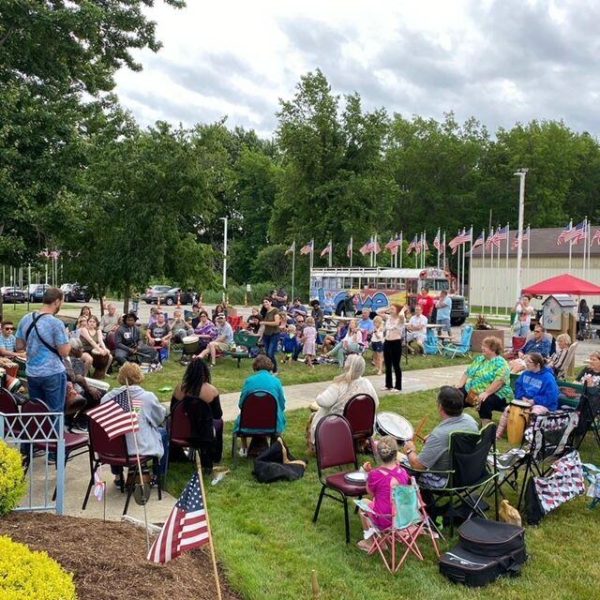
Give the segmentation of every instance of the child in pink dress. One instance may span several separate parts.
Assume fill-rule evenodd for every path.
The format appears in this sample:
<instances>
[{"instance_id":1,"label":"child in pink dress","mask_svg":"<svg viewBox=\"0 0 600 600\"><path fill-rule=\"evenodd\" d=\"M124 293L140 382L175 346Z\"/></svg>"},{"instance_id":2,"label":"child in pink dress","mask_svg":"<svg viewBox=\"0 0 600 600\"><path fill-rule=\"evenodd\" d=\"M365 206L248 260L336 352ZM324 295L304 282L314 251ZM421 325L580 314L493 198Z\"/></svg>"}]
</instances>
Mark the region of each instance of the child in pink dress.
<instances>
[{"instance_id":1,"label":"child in pink dress","mask_svg":"<svg viewBox=\"0 0 600 600\"><path fill-rule=\"evenodd\" d=\"M364 468L368 472L367 481L367 491L372 497L370 505L375 514L368 515L374 525L382 531L392 526L392 508L391 489L393 480L400 485L407 485L411 482L407 471L398 465L397 459L398 447L396 440L390 436L385 436L379 440L375 453L384 464L375 469L371 468L370 463L365 463ZM366 552L370 552L372 548L372 541L368 539L358 541L358 547ZM366 534L371 524L361 512L361 519Z\"/></svg>"},{"instance_id":2,"label":"child in pink dress","mask_svg":"<svg viewBox=\"0 0 600 600\"><path fill-rule=\"evenodd\" d=\"M305 356L306 364L314 368L313 360L314 360L316 353L316 344L317 332L315 326L315 322L314 318L310 316L306 318L306 325L303 330L302 334L303 340L303 352Z\"/></svg>"}]
</instances>

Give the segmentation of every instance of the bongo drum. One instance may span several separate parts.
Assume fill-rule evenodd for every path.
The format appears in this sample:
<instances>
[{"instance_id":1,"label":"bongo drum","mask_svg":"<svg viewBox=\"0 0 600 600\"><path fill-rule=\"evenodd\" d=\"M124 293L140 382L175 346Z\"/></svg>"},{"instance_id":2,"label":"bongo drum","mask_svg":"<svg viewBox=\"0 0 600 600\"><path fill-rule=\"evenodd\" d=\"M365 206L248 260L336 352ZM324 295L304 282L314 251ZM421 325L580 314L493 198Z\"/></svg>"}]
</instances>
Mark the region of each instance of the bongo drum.
<instances>
[{"instance_id":1,"label":"bongo drum","mask_svg":"<svg viewBox=\"0 0 600 600\"><path fill-rule=\"evenodd\" d=\"M382 412L377 415L376 420L376 431L381 435L388 435L393 437L402 445L406 442L412 440L414 436L414 429L410 422L405 418L398 414L390 412Z\"/></svg>"},{"instance_id":2,"label":"bongo drum","mask_svg":"<svg viewBox=\"0 0 600 600\"><path fill-rule=\"evenodd\" d=\"M93 362L92 361L93 366L96 371L103 371L107 368L110 358L110 354L102 354L98 349L94 348L91 351Z\"/></svg>"},{"instance_id":3,"label":"bongo drum","mask_svg":"<svg viewBox=\"0 0 600 600\"><path fill-rule=\"evenodd\" d=\"M110 388L110 384L108 382L87 377L86 376L85 380L88 386L95 388L103 392L103 393L107 392Z\"/></svg>"},{"instance_id":4,"label":"bongo drum","mask_svg":"<svg viewBox=\"0 0 600 600\"><path fill-rule=\"evenodd\" d=\"M509 411L507 427L507 436L509 443L513 446L521 445L523 438L525 429L527 425L531 411L531 404L528 402L520 400L513 400L509 406Z\"/></svg>"},{"instance_id":5,"label":"bongo drum","mask_svg":"<svg viewBox=\"0 0 600 600\"><path fill-rule=\"evenodd\" d=\"M183 354L189 354L191 355L199 353L200 348L199 335L190 335L182 338L183 348Z\"/></svg>"},{"instance_id":6,"label":"bongo drum","mask_svg":"<svg viewBox=\"0 0 600 600\"><path fill-rule=\"evenodd\" d=\"M6 373L4 386L9 392L14 393L16 392L23 393L26 391L21 380L17 377L12 376Z\"/></svg>"}]
</instances>

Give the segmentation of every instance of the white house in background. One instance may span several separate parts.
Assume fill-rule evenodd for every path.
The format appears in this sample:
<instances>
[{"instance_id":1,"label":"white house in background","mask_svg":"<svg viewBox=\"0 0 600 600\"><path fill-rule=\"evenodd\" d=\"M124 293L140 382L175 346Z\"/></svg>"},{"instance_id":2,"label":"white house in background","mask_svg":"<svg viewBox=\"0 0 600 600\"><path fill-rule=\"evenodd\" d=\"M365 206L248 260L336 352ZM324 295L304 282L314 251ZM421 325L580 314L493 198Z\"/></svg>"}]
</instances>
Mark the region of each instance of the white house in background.
<instances>
[{"instance_id":1,"label":"white house in background","mask_svg":"<svg viewBox=\"0 0 600 600\"><path fill-rule=\"evenodd\" d=\"M549 228L547 229L530 229L530 241L523 241L522 276L522 288L557 275L568 273L600 285L600 245L596 242L591 245L588 265L587 254L584 269L584 242L580 242L571 248L571 267L569 271L569 243L556 244L563 228ZM472 254L470 268L470 305L477 307L498 307L501 312L513 307L519 292L516 288L516 276L517 250L513 247L516 237L516 231L511 231L508 243L508 260L506 241L501 243L500 249L494 247L492 259L489 249L476 248ZM588 305L600 304L600 296L586 298ZM591 231L593 236L600 226L592 226Z\"/></svg>"}]
</instances>

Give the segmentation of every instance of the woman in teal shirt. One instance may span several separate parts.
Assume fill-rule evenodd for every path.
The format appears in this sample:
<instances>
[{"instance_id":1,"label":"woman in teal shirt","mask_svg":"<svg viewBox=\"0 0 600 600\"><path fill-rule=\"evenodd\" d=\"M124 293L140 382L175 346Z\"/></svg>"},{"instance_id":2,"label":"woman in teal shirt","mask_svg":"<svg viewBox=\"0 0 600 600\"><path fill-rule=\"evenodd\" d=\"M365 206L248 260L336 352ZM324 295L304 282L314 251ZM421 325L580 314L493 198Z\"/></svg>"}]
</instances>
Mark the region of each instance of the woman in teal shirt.
<instances>
[{"instance_id":1,"label":"woman in teal shirt","mask_svg":"<svg viewBox=\"0 0 600 600\"><path fill-rule=\"evenodd\" d=\"M272 395L277 401L277 433L281 435L286 427L286 421L285 410L286 400L284 390L280 380L272 373L274 367L270 358L262 354L255 358L253 365L254 374L248 377L244 383L240 396L239 405L240 410L249 394L256 392L266 392ZM247 439L242 437L241 441L240 456L247 456ZM234 432L239 431L239 425L240 417L237 416L234 426ZM252 430L247 430L248 433L252 433Z\"/></svg>"},{"instance_id":2,"label":"woman in teal shirt","mask_svg":"<svg viewBox=\"0 0 600 600\"><path fill-rule=\"evenodd\" d=\"M510 368L507 361L501 355L503 348L501 343L496 337L489 337L482 340L482 354L476 357L466 370L457 386L466 400L469 393L476 394L477 398L476 407L483 426L492 420L492 411L504 411L507 405L513 398L513 393L510 383Z\"/></svg>"}]
</instances>

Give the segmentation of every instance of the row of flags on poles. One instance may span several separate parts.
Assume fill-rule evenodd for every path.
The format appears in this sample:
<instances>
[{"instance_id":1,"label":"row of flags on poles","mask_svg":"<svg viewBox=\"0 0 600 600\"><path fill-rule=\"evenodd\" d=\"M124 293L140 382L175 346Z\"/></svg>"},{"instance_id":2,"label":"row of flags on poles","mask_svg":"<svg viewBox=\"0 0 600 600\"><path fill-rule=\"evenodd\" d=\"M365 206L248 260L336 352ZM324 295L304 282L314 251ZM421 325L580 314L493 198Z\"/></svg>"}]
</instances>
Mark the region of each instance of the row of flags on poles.
<instances>
[{"instance_id":1,"label":"row of flags on poles","mask_svg":"<svg viewBox=\"0 0 600 600\"><path fill-rule=\"evenodd\" d=\"M509 238L509 224L503 227L491 228L488 234L483 230L478 237L474 240L473 228L459 230L456 235L447 244L454 255L464 244L471 244L471 251L484 245L486 249L500 248L503 242L507 242ZM600 246L600 229L596 230L593 236L591 236L591 226L586 219L573 227L572 222L564 228L557 238L557 245L568 243L575 245L588 238L590 244L596 243ZM384 249L395 255L403 243L403 233L394 236L382 247L377 240L377 236L372 237L357 250L364 256L370 254L380 254ZM407 254L429 252L429 247L425 232L414 236L406 250ZM433 246L439 254L446 254L445 234L439 229L433 241ZM300 248L300 255L309 255L315 252L314 239ZM326 246L320 251L320 257L331 256L333 251L333 244L331 239ZM528 226L521 236L521 243L530 242L530 227ZM351 238L347 246L346 256L350 257L353 252L353 239ZM517 249L519 241L517 235L511 243L512 249ZM286 255L295 252L295 242L286 250Z\"/></svg>"}]
</instances>

